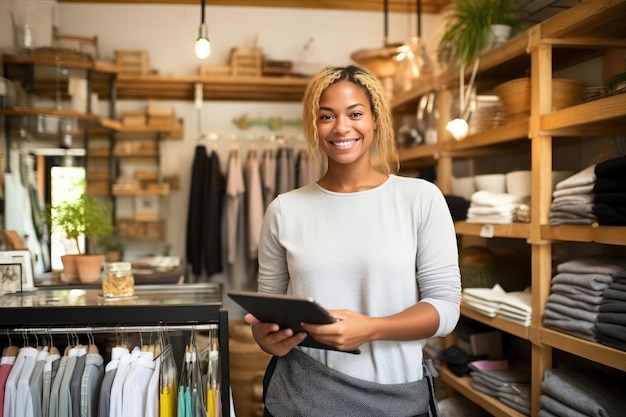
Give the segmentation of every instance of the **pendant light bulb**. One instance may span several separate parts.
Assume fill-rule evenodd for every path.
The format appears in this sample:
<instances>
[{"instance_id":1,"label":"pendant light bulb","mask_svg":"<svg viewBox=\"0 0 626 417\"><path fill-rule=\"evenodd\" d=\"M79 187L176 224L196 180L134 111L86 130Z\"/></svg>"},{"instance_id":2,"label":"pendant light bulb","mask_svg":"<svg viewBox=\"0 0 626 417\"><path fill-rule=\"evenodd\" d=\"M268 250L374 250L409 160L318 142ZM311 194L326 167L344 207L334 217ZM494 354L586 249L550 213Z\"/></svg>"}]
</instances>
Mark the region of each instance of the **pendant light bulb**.
<instances>
[{"instance_id":1,"label":"pendant light bulb","mask_svg":"<svg viewBox=\"0 0 626 417\"><path fill-rule=\"evenodd\" d=\"M453 120L448 122L446 126L446 130L451 133L453 137L457 140L462 140L467 136L469 128L466 120L461 118L457 118Z\"/></svg>"},{"instance_id":2,"label":"pendant light bulb","mask_svg":"<svg viewBox=\"0 0 626 417\"><path fill-rule=\"evenodd\" d=\"M195 55L200 59L204 59L208 58L211 54L211 45L210 41L208 37L208 31L205 23L201 23L199 30L199 34L197 40L195 44Z\"/></svg>"}]
</instances>

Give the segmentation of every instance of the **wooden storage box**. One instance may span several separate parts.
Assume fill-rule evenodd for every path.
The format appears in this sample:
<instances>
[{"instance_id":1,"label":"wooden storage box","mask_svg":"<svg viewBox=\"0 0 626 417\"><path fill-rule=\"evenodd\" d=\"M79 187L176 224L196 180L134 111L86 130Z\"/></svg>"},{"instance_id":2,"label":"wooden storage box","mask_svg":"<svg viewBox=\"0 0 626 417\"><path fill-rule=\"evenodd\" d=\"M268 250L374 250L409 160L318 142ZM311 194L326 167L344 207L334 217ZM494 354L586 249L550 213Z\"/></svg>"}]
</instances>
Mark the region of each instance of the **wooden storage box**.
<instances>
[{"instance_id":1,"label":"wooden storage box","mask_svg":"<svg viewBox=\"0 0 626 417\"><path fill-rule=\"evenodd\" d=\"M148 74L150 71L149 55L147 50L115 50L115 61L120 70L120 75L128 75L139 76Z\"/></svg>"},{"instance_id":2,"label":"wooden storage box","mask_svg":"<svg viewBox=\"0 0 626 417\"><path fill-rule=\"evenodd\" d=\"M165 225L164 221L143 222L127 219L116 219L116 235L123 238L146 239L160 239L164 238Z\"/></svg>"},{"instance_id":3,"label":"wooden storage box","mask_svg":"<svg viewBox=\"0 0 626 417\"><path fill-rule=\"evenodd\" d=\"M260 48L232 48L230 55L230 63L233 76L247 76L260 77L262 74L262 53Z\"/></svg>"}]
</instances>

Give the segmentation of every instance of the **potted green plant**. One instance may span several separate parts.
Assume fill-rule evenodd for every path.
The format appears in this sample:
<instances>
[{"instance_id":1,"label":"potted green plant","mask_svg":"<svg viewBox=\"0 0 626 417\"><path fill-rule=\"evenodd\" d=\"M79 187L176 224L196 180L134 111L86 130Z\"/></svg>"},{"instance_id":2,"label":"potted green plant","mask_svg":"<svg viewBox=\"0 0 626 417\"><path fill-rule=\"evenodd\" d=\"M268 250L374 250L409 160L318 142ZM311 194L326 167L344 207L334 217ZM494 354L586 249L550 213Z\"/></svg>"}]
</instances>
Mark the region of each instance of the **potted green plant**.
<instances>
[{"instance_id":1,"label":"potted green plant","mask_svg":"<svg viewBox=\"0 0 626 417\"><path fill-rule=\"evenodd\" d=\"M522 24L519 14L519 9L515 0L458 0L451 5L451 10L444 16L445 31L440 41L438 50L440 61L458 68L470 66L480 55L482 51L493 43L492 25L505 25L515 29L520 29Z\"/></svg>"},{"instance_id":2,"label":"potted green plant","mask_svg":"<svg viewBox=\"0 0 626 417\"><path fill-rule=\"evenodd\" d=\"M64 264L64 272L66 281L71 282L78 278L82 283L94 282L98 280L102 263L104 258L103 254L97 254L100 242L112 235L113 231L111 204L103 204L94 197L84 195L77 199L66 201L50 208L50 222L53 227L57 227L64 231L66 238L75 242L79 255L61 257ZM86 247L81 250L79 238L82 234L86 238L85 246L94 248L91 254L86 254ZM75 269L70 263L75 261Z\"/></svg>"}]
</instances>

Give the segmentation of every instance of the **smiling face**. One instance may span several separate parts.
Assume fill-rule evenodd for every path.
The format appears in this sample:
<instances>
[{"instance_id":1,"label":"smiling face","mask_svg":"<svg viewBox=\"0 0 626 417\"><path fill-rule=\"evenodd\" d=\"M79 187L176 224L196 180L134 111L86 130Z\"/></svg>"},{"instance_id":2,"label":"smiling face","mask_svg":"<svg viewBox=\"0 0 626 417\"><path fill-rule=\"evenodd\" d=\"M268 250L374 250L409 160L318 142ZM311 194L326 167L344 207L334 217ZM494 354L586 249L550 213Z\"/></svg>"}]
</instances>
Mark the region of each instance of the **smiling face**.
<instances>
[{"instance_id":1,"label":"smiling face","mask_svg":"<svg viewBox=\"0 0 626 417\"><path fill-rule=\"evenodd\" d=\"M349 81L343 80L330 85L322 94L320 98L319 107L316 124L319 136L319 147L328 157L329 168L332 164L347 165L362 161L369 163L369 149L373 141L376 124L375 116L372 111L370 101L365 91L359 86Z\"/></svg>"}]
</instances>

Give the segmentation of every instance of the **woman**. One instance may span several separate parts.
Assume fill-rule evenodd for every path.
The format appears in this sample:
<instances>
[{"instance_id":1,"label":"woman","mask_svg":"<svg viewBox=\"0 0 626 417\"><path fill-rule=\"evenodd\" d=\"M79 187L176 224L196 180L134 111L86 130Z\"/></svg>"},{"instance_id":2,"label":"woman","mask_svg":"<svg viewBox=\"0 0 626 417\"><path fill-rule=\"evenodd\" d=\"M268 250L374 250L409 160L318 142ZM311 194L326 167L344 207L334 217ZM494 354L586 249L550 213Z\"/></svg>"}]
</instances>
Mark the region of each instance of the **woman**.
<instances>
[{"instance_id":1,"label":"woman","mask_svg":"<svg viewBox=\"0 0 626 417\"><path fill-rule=\"evenodd\" d=\"M325 325L302 324L307 333L320 342L336 347L339 351L299 347L307 334L284 329L273 323L262 323L249 313L244 319L252 326L254 338L263 350L274 355L264 380L266 416L427 416L429 391L422 365L422 349L426 338L445 335L454 329L459 317L460 281L457 246L452 220L444 198L436 186L424 180L393 175L399 166L390 110L382 88L376 77L361 68L350 66L323 70L311 80L304 97L303 122L309 149L313 155L325 155L328 169L319 181L278 196L267 209L259 249L259 291L312 297L337 319L337 323ZM373 166L369 152L375 143L382 162L382 171ZM359 348L360 354L342 352Z\"/></svg>"}]
</instances>

